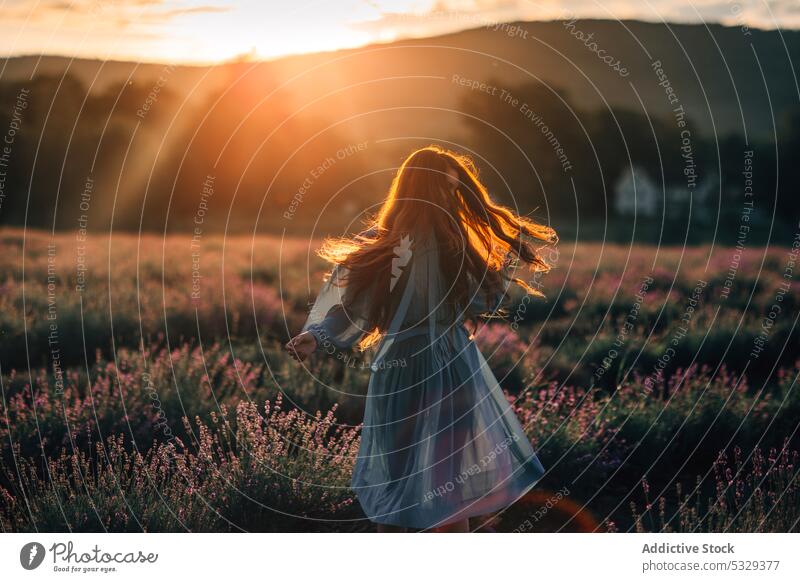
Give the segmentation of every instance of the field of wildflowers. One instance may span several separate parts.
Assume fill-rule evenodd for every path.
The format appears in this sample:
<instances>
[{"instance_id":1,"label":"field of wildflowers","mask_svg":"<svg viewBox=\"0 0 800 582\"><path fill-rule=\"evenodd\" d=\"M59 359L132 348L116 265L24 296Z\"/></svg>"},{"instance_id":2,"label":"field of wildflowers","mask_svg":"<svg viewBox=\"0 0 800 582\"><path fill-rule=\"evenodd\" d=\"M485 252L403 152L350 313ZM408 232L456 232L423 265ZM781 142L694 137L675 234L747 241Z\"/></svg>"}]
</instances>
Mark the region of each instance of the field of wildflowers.
<instances>
[{"instance_id":1,"label":"field of wildflowers","mask_svg":"<svg viewBox=\"0 0 800 582\"><path fill-rule=\"evenodd\" d=\"M0 523L4 531L371 531L349 486L366 392L369 354L316 355L303 367L284 356L281 346L301 325L326 268L313 254L317 242L264 236L204 237L199 246L187 236L96 235L83 242L73 235L0 230ZM499 531L797 531L800 526L800 484L798 480L800 336L796 325L800 307L798 283L792 280L790 248L665 247L560 244L552 273L531 282L542 289L546 301L512 294L504 321L481 322L473 334L548 470L540 486L508 510L479 521Z\"/></svg>"}]
</instances>

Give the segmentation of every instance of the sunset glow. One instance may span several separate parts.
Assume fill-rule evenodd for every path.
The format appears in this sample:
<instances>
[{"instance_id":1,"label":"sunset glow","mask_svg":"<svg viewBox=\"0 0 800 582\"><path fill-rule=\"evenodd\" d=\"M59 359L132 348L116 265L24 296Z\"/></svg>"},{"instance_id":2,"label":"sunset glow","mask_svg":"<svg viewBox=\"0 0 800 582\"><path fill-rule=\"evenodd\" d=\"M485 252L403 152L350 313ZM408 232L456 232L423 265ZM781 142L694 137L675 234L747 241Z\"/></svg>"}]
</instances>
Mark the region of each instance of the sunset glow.
<instances>
[{"instance_id":1,"label":"sunset glow","mask_svg":"<svg viewBox=\"0 0 800 582\"><path fill-rule=\"evenodd\" d=\"M611 0L605 2L502 0L316 0L293 3L251 0L78 0L66 3L56 0L9 0L0 7L0 53L7 56L27 54L57 54L80 57L185 63L214 63L234 59L268 59L286 55L335 50L402 38L431 36L501 22L519 20L549 20L574 16L582 18L628 19L680 22L717 22L761 28L800 27L800 13L792 12L788 3L738 2L695 1L690 4L673 0L667 2L632 4Z\"/></svg>"}]
</instances>

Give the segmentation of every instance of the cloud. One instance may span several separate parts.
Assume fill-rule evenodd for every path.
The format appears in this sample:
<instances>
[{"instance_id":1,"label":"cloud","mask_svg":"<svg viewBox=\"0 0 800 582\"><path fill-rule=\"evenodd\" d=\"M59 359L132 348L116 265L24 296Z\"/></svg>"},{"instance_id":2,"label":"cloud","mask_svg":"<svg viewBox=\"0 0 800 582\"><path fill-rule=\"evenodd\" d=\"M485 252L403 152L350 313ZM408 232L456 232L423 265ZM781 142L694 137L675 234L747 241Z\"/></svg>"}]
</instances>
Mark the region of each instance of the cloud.
<instances>
[{"instance_id":1,"label":"cloud","mask_svg":"<svg viewBox=\"0 0 800 582\"><path fill-rule=\"evenodd\" d=\"M688 4L685 0L662 0L657 3L643 3L636 0L541 0L536 1L520 0L438 0L430 4L427 10L405 11L381 9L388 4L373 0L368 3L379 12L379 17L356 23L352 26L378 35L403 36L427 36L499 22L523 20L543 20L564 19L568 14L579 18L626 19L675 22L720 22L731 25L745 24L762 28L800 28L800 2L793 0L695 0Z\"/></svg>"},{"instance_id":2,"label":"cloud","mask_svg":"<svg viewBox=\"0 0 800 582\"><path fill-rule=\"evenodd\" d=\"M231 10L230 6L207 3L187 6L173 0L12 0L4 5L3 14L4 25L14 21L28 22L32 23L57 20L67 23L78 23L87 18L97 18L120 27L125 27L135 23L152 24L165 23L179 17L191 14L225 12Z\"/></svg>"}]
</instances>

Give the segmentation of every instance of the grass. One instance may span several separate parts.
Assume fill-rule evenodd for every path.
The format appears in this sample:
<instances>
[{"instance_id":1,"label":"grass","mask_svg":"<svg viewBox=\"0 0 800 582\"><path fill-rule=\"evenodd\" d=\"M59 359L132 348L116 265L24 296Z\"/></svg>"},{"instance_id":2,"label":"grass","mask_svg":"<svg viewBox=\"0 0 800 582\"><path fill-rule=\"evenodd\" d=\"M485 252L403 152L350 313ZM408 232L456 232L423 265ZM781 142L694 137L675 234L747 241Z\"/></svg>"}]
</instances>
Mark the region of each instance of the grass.
<instances>
[{"instance_id":1,"label":"grass","mask_svg":"<svg viewBox=\"0 0 800 582\"><path fill-rule=\"evenodd\" d=\"M0 521L3 531L358 531L370 529L348 485L358 444L368 370L316 355L305 369L289 361L280 345L301 326L325 269L308 242L267 237L203 238L197 263L188 237L91 236L84 250L72 233L52 237L43 232L7 230L0 232L0 389ZM796 282L779 302L784 315L763 331L788 265L788 249L746 249L730 281L732 249L719 247L665 248L582 244L561 246L554 271L541 280L548 301L511 298L508 322L482 324L475 337L548 470L536 497L523 500L496 520L499 530L513 531L529 515L543 515L535 504L550 503L537 527L555 531L581 527L599 531L798 531L797 501L798 335L791 314L798 313ZM87 258L87 283L81 293L76 290L78 250ZM751 355L755 340L766 333L766 348L758 358ZM546 491L568 491L556 506ZM577 519L578 510L592 514L592 520Z\"/></svg>"}]
</instances>

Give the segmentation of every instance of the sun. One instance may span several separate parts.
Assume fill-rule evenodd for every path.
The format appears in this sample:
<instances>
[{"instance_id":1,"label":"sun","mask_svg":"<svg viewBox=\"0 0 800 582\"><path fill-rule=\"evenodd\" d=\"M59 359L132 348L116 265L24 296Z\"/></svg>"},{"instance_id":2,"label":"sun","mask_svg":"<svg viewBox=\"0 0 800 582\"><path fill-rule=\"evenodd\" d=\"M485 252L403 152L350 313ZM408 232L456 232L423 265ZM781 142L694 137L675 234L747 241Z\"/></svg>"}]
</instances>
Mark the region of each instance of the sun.
<instances>
[{"instance_id":1,"label":"sun","mask_svg":"<svg viewBox=\"0 0 800 582\"><path fill-rule=\"evenodd\" d=\"M423 13L434 5L434 0L307 0L292 3L281 0L183 0L88 2L74 6L69 3L35 3L31 0L15 4L5 12L0 27L1 49L8 54L59 54L75 57L196 64L213 64L236 59L254 60L355 47L378 41L394 40L395 35L383 26L385 16L411 10Z\"/></svg>"},{"instance_id":2,"label":"sun","mask_svg":"<svg viewBox=\"0 0 800 582\"><path fill-rule=\"evenodd\" d=\"M226 5L227 10L189 13L173 21L163 30L164 36L152 52L172 55L176 60L212 63L235 59L254 60L275 58L287 55L329 51L360 46L384 39L374 30L363 24L382 18L382 8L373 3L352 0L336 1L315 1L292 4L269 2L232 2Z\"/></svg>"}]
</instances>

